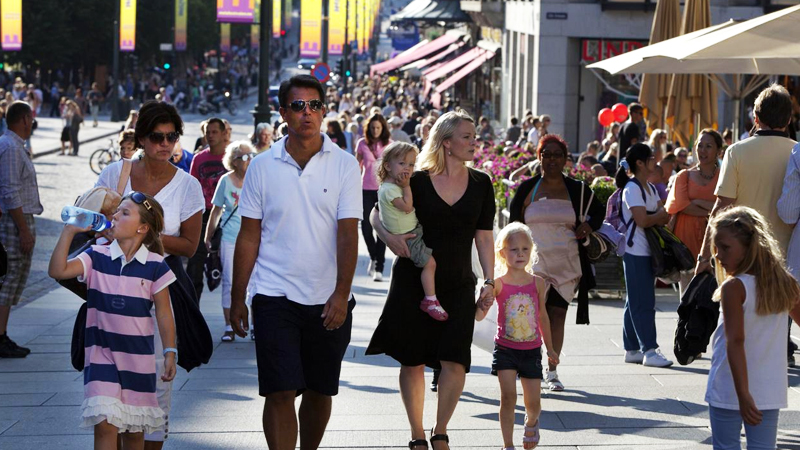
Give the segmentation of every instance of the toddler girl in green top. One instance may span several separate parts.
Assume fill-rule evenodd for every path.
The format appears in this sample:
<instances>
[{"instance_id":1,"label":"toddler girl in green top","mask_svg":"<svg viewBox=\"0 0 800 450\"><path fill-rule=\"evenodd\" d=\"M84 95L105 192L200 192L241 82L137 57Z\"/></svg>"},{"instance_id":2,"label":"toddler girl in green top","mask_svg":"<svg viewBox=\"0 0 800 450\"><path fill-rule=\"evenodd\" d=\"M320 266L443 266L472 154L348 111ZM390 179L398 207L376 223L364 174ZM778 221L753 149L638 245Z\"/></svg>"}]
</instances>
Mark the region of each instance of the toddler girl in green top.
<instances>
[{"instance_id":1,"label":"toddler girl in green top","mask_svg":"<svg viewBox=\"0 0 800 450\"><path fill-rule=\"evenodd\" d=\"M381 184L378 191L380 219L387 231L393 234L403 234L412 233L416 236L407 240L411 259L417 267L422 268L421 280L425 296L420 305L420 309L437 321L446 321L449 315L441 306L435 294L435 270L436 266L431 249L426 246L423 240L423 230L416 217L410 183L417 155L417 149L413 145L402 142L393 142L384 149L381 163L378 169L378 178Z\"/></svg>"}]
</instances>

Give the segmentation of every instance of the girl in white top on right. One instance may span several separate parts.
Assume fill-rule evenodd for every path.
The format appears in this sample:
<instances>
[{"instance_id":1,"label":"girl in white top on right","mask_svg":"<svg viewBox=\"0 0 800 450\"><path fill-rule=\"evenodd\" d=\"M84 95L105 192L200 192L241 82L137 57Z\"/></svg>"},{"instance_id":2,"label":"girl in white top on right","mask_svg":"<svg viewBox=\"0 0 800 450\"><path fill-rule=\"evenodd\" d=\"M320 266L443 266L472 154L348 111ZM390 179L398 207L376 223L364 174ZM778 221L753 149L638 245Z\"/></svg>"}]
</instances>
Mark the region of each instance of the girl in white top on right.
<instances>
[{"instance_id":1,"label":"girl in white top on right","mask_svg":"<svg viewBox=\"0 0 800 450\"><path fill-rule=\"evenodd\" d=\"M791 314L796 322L800 317L800 286L785 267L783 255L763 216L749 207L737 207L719 214L711 223L712 250L716 264L717 277L720 285L714 295L715 301L720 301L722 312L712 340L712 360L705 399L708 403L714 449L740 449L740 434L743 421L748 449L776 449L779 409L787 407L787 315Z\"/></svg>"}]
</instances>

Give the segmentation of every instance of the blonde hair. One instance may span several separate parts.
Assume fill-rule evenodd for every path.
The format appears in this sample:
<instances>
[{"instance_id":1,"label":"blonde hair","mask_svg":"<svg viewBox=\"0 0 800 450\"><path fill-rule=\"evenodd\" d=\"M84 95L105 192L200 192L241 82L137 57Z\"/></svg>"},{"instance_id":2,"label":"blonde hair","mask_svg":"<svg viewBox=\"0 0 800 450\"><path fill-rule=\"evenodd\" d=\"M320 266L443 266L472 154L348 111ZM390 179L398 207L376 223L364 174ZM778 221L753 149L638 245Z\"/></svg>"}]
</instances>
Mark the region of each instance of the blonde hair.
<instances>
[{"instance_id":1,"label":"blonde hair","mask_svg":"<svg viewBox=\"0 0 800 450\"><path fill-rule=\"evenodd\" d=\"M143 245L150 251L164 256L164 248L160 236L164 226L164 214L162 206L151 195L140 193L146 197L146 201L140 204L134 201L131 197L137 191L134 191L122 198L122 201L129 199L137 206L141 223L148 225L148 231L143 241ZM151 206L148 209L147 205Z\"/></svg>"},{"instance_id":2,"label":"blonde hair","mask_svg":"<svg viewBox=\"0 0 800 450\"><path fill-rule=\"evenodd\" d=\"M783 313L792 309L800 297L800 287L795 279L788 271L784 263L783 256L777 241L772 234L765 218L752 208L741 206L724 211L711 221L712 254L716 254L716 247L714 241L720 229L726 229L740 242L745 249L744 257L739 266L730 273L726 273L718 261L716 265L716 276L720 287L726 278L740 274L751 273L755 276L756 288L756 314L763 315ZM721 299L721 290L717 289L713 297L716 302Z\"/></svg>"},{"instance_id":3,"label":"blonde hair","mask_svg":"<svg viewBox=\"0 0 800 450\"><path fill-rule=\"evenodd\" d=\"M377 168L377 177L382 184L389 175L389 172L384 165L398 159L404 158L407 154L412 152L416 154L418 153L418 149L414 145L399 141L395 141L388 145L383 152Z\"/></svg>"},{"instance_id":4,"label":"blonde hair","mask_svg":"<svg viewBox=\"0 0 800 450\"><path fill-rule=\"evenodd\" d=\"M238 140L231 143L226 147L225 152L223 159L223 165L228 171L234 170L233 164L238 153L244 148L248 148L253 155L257 152L249 141L243 140Z\"/></svg>"},{"instance_id":5,"label":"blonde hair","mask_svg":"<svg viewBox=\"0 0 800 450\"><path fill-rule=\"evenodd\" d=\"M431 129L420 156L420 170L427 170L431 176L437 175L445 171L446 158L445 149L443 143L444 141L453 137L457 128L462 121L468 121L474 125L475 123L474 119L463 111L451 111L438 118Z\"/></svg>"},{"instance_id":6,"label":"blonde hair","mask_svg":"<svg viewBox=\"0 0 800 450\"><path fill-rule=\"evenodd\" d=\"M535 242L533 241L530 228L526 225L520 222L512 222L502 229L498 234L495 241L495 275L499 276L508 272L507 261L501 252L506 246L508 241L513 235L520 234L525 234L531 245L531 259L525 267L526 271L532 273L532 268L538 261L538 251Z\"/></svg>"}]
</instances>

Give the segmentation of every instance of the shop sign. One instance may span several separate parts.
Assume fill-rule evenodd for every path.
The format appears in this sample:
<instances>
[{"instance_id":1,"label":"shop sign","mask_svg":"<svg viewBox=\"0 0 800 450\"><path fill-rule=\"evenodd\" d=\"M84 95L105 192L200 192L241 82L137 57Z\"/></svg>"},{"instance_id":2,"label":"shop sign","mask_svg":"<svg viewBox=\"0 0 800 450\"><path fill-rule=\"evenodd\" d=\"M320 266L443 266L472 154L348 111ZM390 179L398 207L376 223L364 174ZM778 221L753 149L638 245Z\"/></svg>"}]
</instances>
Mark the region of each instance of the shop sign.
<instances>
[{"instance_id":1,"label":"shop sign","mask_svg":"<svg viewBox=\"0 0 800 450\"><path fill-rule=\"evenodd\" d=\"M596 39L582 39L581 62L585 64L589 64L597 62L646 46L649 41L639 40L618 40Z\"/></svg>"}]
</instances>

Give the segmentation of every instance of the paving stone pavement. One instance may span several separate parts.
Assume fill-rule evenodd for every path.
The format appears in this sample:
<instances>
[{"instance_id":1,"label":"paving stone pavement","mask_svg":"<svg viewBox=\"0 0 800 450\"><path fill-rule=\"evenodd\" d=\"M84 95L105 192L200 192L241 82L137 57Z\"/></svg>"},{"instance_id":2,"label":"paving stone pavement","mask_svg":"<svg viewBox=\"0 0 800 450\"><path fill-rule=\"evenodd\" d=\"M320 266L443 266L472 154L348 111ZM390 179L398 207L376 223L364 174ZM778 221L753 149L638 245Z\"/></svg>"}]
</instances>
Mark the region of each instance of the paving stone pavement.
<instances>
[{"instance_id":1,"label":"paving stone pavement","mask_svg":"<svg viewBox=\"0 0 800 450\"><path fill-rule=\"evenodd\" d=\"M660 369L622 363L621 333L622 301L614 299L591 300L591 325L575 325L574 308L570 310L560 375L568 390L559 394L543 390L542 438L540 449L710 449L710 435L704 393L710 359L704 358L689 366ZM82 390L82 375L70 367L69 348L74 317L81 300L60 288L14 310L9 334L34 352L25 359L0 361L0 449L26 450L91 448L91 431L78 428ZM170 436L165 449L243 449L266 448L260 420L263 401L258 395L254 344L248 339L225 344L218 342L224 327L217 293L204 293L200 305L217 343L211 363L187 373L180 368L174 386ZM357 301L351 343L343 363L340 394L334 399L333 414L321 447L328 449L365 449L404 448L410 436L398 387L398 364L388 357L363 355L382 309L388 282L376 283L366 277L368 258L362 244L354 291ZM499 388L496 378L489 374L492 355L473 346L473 367L450 425L451 449L498 449L502 443L498 424ZM800 370L790 370L789 408L781 413L779 449L800 449ZM657 321L661 345L669 356L676 319L677 295L670 290L659 289ZM426 393L425 426L434 425L436 393ZM515 436L520 439L524 414L520 388L518 395ZM800 337L800 329L793 327L794 337Z\"/></svg>"}]
</instances>

